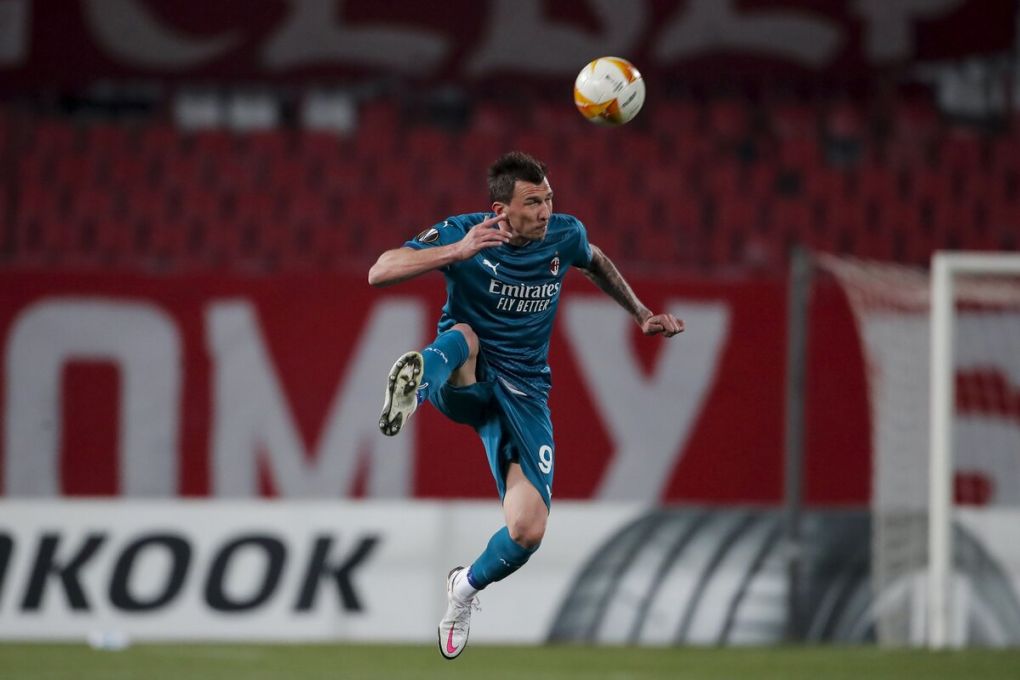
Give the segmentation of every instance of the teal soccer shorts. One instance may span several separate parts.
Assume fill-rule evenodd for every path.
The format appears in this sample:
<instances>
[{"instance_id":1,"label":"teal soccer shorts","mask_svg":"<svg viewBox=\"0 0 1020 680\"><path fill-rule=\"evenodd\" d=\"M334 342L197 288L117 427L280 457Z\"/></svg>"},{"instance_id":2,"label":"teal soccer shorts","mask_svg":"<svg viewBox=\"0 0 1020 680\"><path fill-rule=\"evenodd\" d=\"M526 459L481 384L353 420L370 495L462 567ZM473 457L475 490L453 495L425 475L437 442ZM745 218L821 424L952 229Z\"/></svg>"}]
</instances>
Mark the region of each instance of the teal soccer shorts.
<instances>
[{"instance_id":1,"label":"teal soccer shorts","mask_svg":"<svg viewBox=\"0 0 1020 680\"><path fill-rule=\"evenodd\" d=\"M468 386L458 387L447 383L430 397L431 404L453 421L473 427L482 440L501 500L506 492L506 475L510 462L519 463L525 476L539 492L548 508L551 504L554 464L554 444L550 410L545 399L527 396L480 367L479 373L488 373L487 379Z\"/></svg>"}]
</instances>

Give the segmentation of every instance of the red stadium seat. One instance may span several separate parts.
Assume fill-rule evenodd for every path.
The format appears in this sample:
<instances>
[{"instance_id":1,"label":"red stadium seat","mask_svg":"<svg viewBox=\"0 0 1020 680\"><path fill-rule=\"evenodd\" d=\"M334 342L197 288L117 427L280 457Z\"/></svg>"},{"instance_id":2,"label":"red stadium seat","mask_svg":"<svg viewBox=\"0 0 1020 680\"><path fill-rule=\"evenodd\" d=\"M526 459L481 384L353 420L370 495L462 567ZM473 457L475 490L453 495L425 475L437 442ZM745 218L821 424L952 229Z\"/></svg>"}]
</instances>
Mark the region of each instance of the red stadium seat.
<instances>
[{"instance_id":1,"label":"red stadium seat","mask_svg":"<svg viewBox=\"0 0 1020 680\"><path fill-rule=\"evenodd\" d=\"M923 200L940 201L952 194L952 178L948 173L934 169L924 168L911 173L910 178L908 195L916 200Z\"/></svg>"},{"instance_id":2,"label":"red stadium seat","mask_svg":"<svg viewBox=\"0 0 1020 680\"><path fill-rule=\"evenodd\" d=\"M125 152L117 155L111 159L109 170L109 185L117 190L127 191L129 187L139 186L146 182L150 171L151 165L145 158L138 154Z\"/></svg>"},{"instance_id":3,"label":"red stadium seat","mask_svg":"<svg viewBox=\"0 0 1020 680\"><path fill-rule=\"evenodd\" d=\"M77 222L86 219L100 219L113 213L115 200L114 190L103 188L91 187L82 183L71 194L69 217Z\"/></svg>"},{"instance_id":4,"label":"red stadium seat","mask_svg":"<svg viewBox=\"0 0 1020 680\"><path fill-rule=\"evenodd\" d=\"M499 137L518 126L514 116L504 101L482 100L474 106L467 131L468 136L482 136Z\"/></svg>"},{"instance_id":5,"label":"red stadium seat","mask_svg":"<svg viewBox=\"0 0 1020 680\"><path fill-rule=\"evenodd\" d=\"M21 155L17 162L18 180L18 185L22 186L38 184L52 187L54 183L53 172L53 160L36 151L28 151Z\"/></svg>"},{"instance_id":6,"label":"red stadium seat","mask_svg":"<svg viewBox=\"0 0 1020 680\"><path fill-rule=\"evenodd\" d=\"M819 167L811 171L804 171L802 175L804 184L804 195L811 199L818 199L828 202L842 202L850 193L848 186L848 176L844 171L823 167Z\"/></svg>"},{"instance_id":7,"label":"red stadium seat","mask_svg":"<svg viewBox=\"0 0 1020 680\"><path fill-rule=\"evenodd\" d=\"M706 107L706 120L708 131L718 142L725 144L733 144L747 139L751 133L751 116L749 103L742 99L734 97L722 97L709 102Z\"/></svg>"},{"instance_id":8,"label":"red stadium seat","mask_svg":"<svg viewBox=\"0 0 1020 680\"><path fill-rule=\"evenodd\" d=\"M1020 245L1017 234L1020 234L1020 201L1012 202L993 202L989 207L988 219L990 232L995 243L994 247L1004 249L1017 249Z\"/></svg>"},{"instance_id":9,"label":"red stadium seat","mask_svg":"<svg viewBox=\"0 0 1020 680\"><path fill-rule=\"evenodd\" d=\"M0 156L6 157L6 151L12 137L11 129L12 124L5 112L0 108Z\"/></svg>"},{"instance_id":10,"label":"red stadium seat","mask_svg":"<svg viewBox=\"0 0 1020 680\"><path fill-rule=\"evenodd\" d=\"M406 158L426 161L448 157L454 152L455 144L450 134L432 126L416 126L409 129L404 136L401 145Z\"/></svg>"},{"instance_id":11,"label":"red stadium seat","mask_svg":"<svg viewBox=\"0 0 1020 680\"><path fill-rule=\"evenodd\" d=\"M991 145L991 170L999 176L1007 172L1020 172L1020 136L1001 136L994 139Z\"/></svg>"},{"instance_id":12,"label":"red stadium seat","mask_svg":"<svg viewBox=\"0 0 1020 680\"><path fill-rule=\"evenodd\" d=\"M296 156L304 162L314 159L321 159L327 161L336 160L351 144L349 139L332 132L303 129L296 134L294 150Z\"/></svg>"},{"instance_id":13,"label":"red stadium seat","mask_svg":"<svg viewBox=\"0 0 1020 680\"><path fill-rule=\"evenodd\" d=\"M726 198L738 196L743 193L741 184L742 176L742 167L735 161L721 161L713 164L705 170L704 177L706 182L705 188L710 195L718 199L726 200Z\"/></svg>"},{"instance_id":14,"label":"red stadium seat","mask_svg":"<svg viewBox=\"0 0 1020 680\"><path fill-rule=\"evenodd\" d=\"M762 199L770 196L777 190L778 172L777 166L768 161L759 161L751 165L746 172L746 182L744 188L749 195L757 199Z\"/></svg>"},{"instance_id":15,"label":"red stadium seat","mask_svg":"<svg viewBox=\"0 0 1020 680\"><path fill-rule=\"evenodd\" d=\"M822 152L817 139L812 137L797 137L781 141L778 151L778 159L781 165L788 168L812 171L821 166L822 158Z\"/></svg>"},{"instance_id":16,"label":"red stadium seat","mask_svg":"<svg viewBox=\"0 0 1020 680\"><path fill-rule=\"evenodd\" d=\"M233 216L227 216L214 221L205 222L197 220L193 223L201 225L200 229L203 239L202 255L204 260L217 268L228 266L232 263L241 263L244 258L242 251L242 245L247 235L246 231L250 233L254 230L254 225L242 221Z\"/></svg>"},{"instance_id":17,"label":"red stadium seat","mask_svg":"<svg viewBox=\"0 0 1020 680\"><path fill-rule=\"evenodd\" d=\"M779 235L782 241L805 243L810 240L811 230L811 205L807 201L796 199L792 200L786 199L779 199L772 203L770 212L772 224L772 233Z\"/></svg>"},{"instance_id":18,"label":"red stadium seat","mask_svg":"<svg viewBox=\"0 0 1020 680\"><path fill-rule=\"evenodd\" d=\"M213 223L222 218L229 218L233 214L224 203L224 197L211 187L205 187L198 185L191 185L182 188L180 194L179 205L175 205L173 197L168 195L163 202L167 215L174 215L179 209L179 214L186 220L194 219L206 223Z\"/></svg>"},{"instance_id":19,"label":"red stadium seat","mask_svg":"<svg viewBox=\"0 0 1020 680\"><path fill-rule=\"evenodd\" d=\"M165 188L159 188L155 189L143 186L137 186L123 196L125 207L125 217L130 221L145 220L173 212L179 213L184 209L180 204L179 194L168 194ZM168 205L171 199L176 200L176 205L172 206Z\"/></svg>"},{"instance_id":20,"label":"red stadium seat","mask_svg":"<svg viewBox=\"0 0 1020 680\"><path fill-rule=\"evenodd\" d=\"M204 184L207 177L205 173L208 162L199 155L174 152L168 152L165 156L155 159L152 166L153 173L161 182L162 186L187 186Z\"/></svg>"},{"instance_id":21,"label":"red stadium seat","mask_svg":"<svg viewBox=\"0 0 1020 680\"><path fill-rule=\"evenodd\" d=\"M893 103L893 128L896 136L912 136L924 138L932 138L938 134L941 127L941 118L936 104L928 97L903 97Z\"/></svg>"},{"instance_id":22,"label":"red stadium seat","mask_svg":"<svg viewBox=\"0 0 1020 680\"><path fill-rule=\"evenodd\" d=\"M256 173L256 177L265 177L261 185L268 191L274 193L290 194L306 184L307 174L307 166L294 158L287 157L275 159L264 168L260 168L261 173Z\"/></svg>"},{"instance_id":23,"label":"red stadium seat","mask_svg":"<svg viewBox=\"0 0 1020 680\"><path fill-rule=\"evenodd\" d=\"M667 227L659 224L655 218L652 206L649 202L625 193L621 193L616 200L610 201L610 209L607 222L597 225L600 233L610 232L615 233L651 230L660 230Z\"/></svg>"},{"instance_id":24,"label":"red stadium seat","mask_svg":"<svg viewBox=\"0 0 1020 680\"><path fill-rule=\"evenodd\" d=\"M698 135L702 133L704 124L703 111L699 103L691 99L662 100L645 103L649 108L649 115L652 129L659 130L680 138Z\"/></svg>"},{"instance_id":25,"label":"red stadium seat","mask_svg":"<svg viewBox=\"0 0 1020 680\"><path fill-rule=\"evenodd\" d=\"M98 165L92 157L82 154L69 154L58 156L53 166L55 170L54 179L58 186L71 187L86 185L92 183L98 174Z\"/></svg>"},{"instance_id":26,"label":"red stadium seat","mask_svg":"<svg viewBox=\"0 0 1020 680\"><path fill-rule=\"evenodd\" d=\"M746 196L738 195L727 197L721 197L716 203L716 226L729 231L748 234L757 230L761 227L762 207L758 202Z\"/></svg>"},{"instance_id":27,"label":"red stadium seat","mask_svg":"<svg viewBox=\"0 0 1020 680\"><path fill-rule=\"evenodd\" d=\"M938 150L940 165L943 169L956 169L968 172L980 170L987 166L982 140L973 132L965 128L955 128L943 138Z\"/></svg>"},{"instance_id":28,"label":"red stadium seat","mask_svg":"<svg viewBox=\"0 0 1020 680\"><path fill-rule=\"evenodd\" d=\"M233 133L223 130L213 129L209 130L201 130L191 133L183 138L183 143L187 146L189 151L212 160L237 152L240 146Z\"/></svg>"},{"instance_id":29,"label":"red stadium seat","mask_svg":"<svg viewBox=\"0 0 1020 680\"><path fill-rule=\"evenodd\" d=\"M826 227L834 233L840 251L849 254L857 254L859 250L859 240L868 228L867 207L863 202L847 198L836 200L827 203L826 222Z\"/></svg>"},{"instance_id":30,"label":"red stadium seat","mask_svg":"<svg viewBox=\"0 0 1020 680\"><path fill-rule=\"evenodd\" d=\"M181 262L186 257L190 234L190 221L186 219L170 219L165 216L155 216L144 222L147 226L146 233L147 247L145 251L148 255L170 262Z\"/></svg>"},{"instance_id":31,"label":"red stadium seat","mask_svg":"<svg viewBox=\"0 0 1020 680\"><path fill-rule=\"evenodd\" d=\"M773 104L770 108L769 122L772 133L782 142L792 139L805 138L815 138L818 133L818 122L816 110L813 106L807 103L796 101L789 101L781 103Z\"/></svg>"},{"instance_id":32,"label":"red stadium seat","mask_svg":"<svg viewBox=\"0 0 1020 680\"><path fill-rule=\"evenodd\" d=\"M364 105L361 110L357 130L353 138L356 153L363 158L368 157L391 159L389 158L399 158L397 143L400 136L400 115L394 103L382 100L378 100Z\"/></svg>"},{"instance_id":33,"label":"red stadium seat","mask_svg":"<svg viewBox=\"0 0 1020 680\"><path fill-rule=\"evenodd\" d=\"M829 106L822 117L823 128L822 133L831 138L863 140L866 134L866 125L864 113L856 102L844 99Z\"/></svg>"},{"instance_id":34,"label":"red stadium seat","mask_svg":"<svg viewBox=\"0 0 1020 680\"><path fill-rule=\"evenodd\" d=\"M518 150L529 154L538 159L548 163L553 163L559 156L556 140L543 132L527 130L518 130L506 140L507 149ZM555 172L554 168L549 172Z\"/></svg>"},{"instance_id":35,"label":"red stadium seat","mask_svg":"<svg viewBox=\"0 0 1020 680\"><path fill-rule=\"evenodd\" d=\"M138 143L133 131L123 124L118 123L94 122L84 128L85 146L89 153L115 158L138 151Z\"/></svg>"},{"instance_id":36,"label":"red stadium seat","mask_svg":"<svg viewBox=\"0 0 1020 680\"><path fill-rule=\"evenodd\" d=\"M885 202L894 200L900 196L900 181L897 173L885 166L868 163L858 168L856 172L857 195L863 200L876 200L880 202Z\"/></svg>"},{"instance_id":37,"label":"red stadium seat","mask_svg":"<svg viewBox=\"0 0 1020 680\"><path fill-rule=\"evenodd\" d=\"M458 160L468 166L475 168L479 178L484 179L485 170L496 158L510 148L505 135L495 135L472 129L459 138L457 156Z\"/></svg>"},{"instance_id":38,"label":"red stadium seat","mask_svg":"<svg viewBox=\"0 0 1020 680\"><path fill-rule=\"evenodd\" d=\"M543 101L536 104L532 109L532 126L537 129L545 130L552 134L559 134L565 131L570 131L588 124L580 115L576 107L567 99L558 99L553 102Z\"/></svg>"},{"instance_id":39,"label":"red stadium seat","mask_svg":"<svg viewBox=\"0 0 1020 680\"><path fill-rule=\"evenodd\" d=\"M78 143L77 129L70 123L62 119L47 119L35 123L33 127L34 137L32 146L37 151L44 154L65 155L71 151Z\"/></svg>"},{"instance_id":40,"label":"red stadium seat","mask_svg":"<svg viewBox=\"0 0 1020 680\"><path fill-rule=\"evenodd\" d=\"M157 123L151 123L143 128L140 134L140 147L144 155L160 157L178 150L183 136L173 126Z\"/></svg>"},{"instance_id":41,"label":"red stadium seat","mask_svg":"<svg viewBox=\"0 0 1020 680\"><path fill-rule=\"evenodd\" d=\"M293 155L292 139L287 133L277 130L257 130L238 135L237 140L241 155L255 158L266 162L273 163Z\"/></svg>"},{"instance_id":42,"label":"red stadium seat","mask_svg":"<svg viewBox=\"0 0 1020 680\"><path fill-rule=\"evenodd\" d=\"M632 167L635 173L643 173L650 167L657 167L664 163L672 162L672 158L664 152L664 148L659 139L652 135L635 129L623 139L621 159L625 163Z\"/></svg>"},{"instance_id":43,"label":"red stadium seat","mask_svg":"<svg viewBox=\"0 0 1020 680\"><path fill-rule=\"evenodd\" d=\"M674 163L663 163L657 166L652 166L644 175L640 184L640 190L648 199L668 202L679 194L692 191L687 173L684 172L684 167L680 162ZM578 178L578 186L586 186L586 175Z\"/></svg>"}]
</instances>

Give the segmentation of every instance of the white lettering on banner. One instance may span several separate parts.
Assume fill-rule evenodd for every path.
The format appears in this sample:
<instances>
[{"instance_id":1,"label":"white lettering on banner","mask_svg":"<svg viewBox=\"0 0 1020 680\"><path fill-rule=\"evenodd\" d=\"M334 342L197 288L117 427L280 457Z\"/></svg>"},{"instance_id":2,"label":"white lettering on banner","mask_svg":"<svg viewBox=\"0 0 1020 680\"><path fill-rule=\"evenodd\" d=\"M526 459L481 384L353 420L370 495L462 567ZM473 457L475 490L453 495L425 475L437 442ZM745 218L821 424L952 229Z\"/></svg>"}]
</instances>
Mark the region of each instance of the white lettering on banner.
<instances>
[{"instance_id":1,"label":"white lettering on banner","mask_svg":"<svg viewBox=\"0 0 1020 680\"><path fill-rule=\"evenodd\" d=\"M571 74L595 53L627 54L643 48L642 40L652 43L652 55L661 67L681 59L725 50L777 56L814 68L830 63L847 40L847 29L853 22L810 11L810 7L746 8L732 0L693 0L677 3L677 10L661 27L648 25L653 19L648 0L588 0L587 7L599 20L601 30L594 33L582 24L550 20L540 0L496 0L486 6L484 34L477 49L454 68L473 77L508 71L536 74ZM429 76L443 68L461 35L436 33L429 27L393 20L370 25L351 25L344 23L344 0L288 0L290 9L280 25L256 46L264 67L278 72L315 65L350 64ZM112 56L134 66L172 71L199 67L243 49L253 36L235 30L210 36L189 34L150 12L140 0L84 0L84 17L97 43ZM858 0L849 6L864 20L863 53L872 64L911 57L917 20L944 17L967 0ZM556 49L530 49L534 45L556 45ZM528 34L529 42L515 39Z\"/></svg>"},{"instance_id":2,"label":"white lettering on banner","mask_svg":"<svg viewBox=\"0 0 1020 680\"><path fill-rule=\"evenodd\" d=\"M366 573L382 552L402 552L387 548L382 534L393 522L377 522L374 528L365 513L348 513L359 525L323 521L343 508L339 506L312 509L310 504L288 510L268 503L229 508L223 504L132 504L127 512L123 503L92 501L62 504L0 504L6 514L0 521L0 587L6 596L0 603L0 637L22 636L34 627L36 635L59 636L115 621L137 633L162 631L162 635L195 636L194 626L205 627L206 634L218 627L252 626L252 619L261 619L264 630L285 620L303 626L305 631L336 632L338 618L364 619L374 598L361 587Z\"/></svg>"},{"instance_id":3,"label":"white lettering on banner","mask_svg":"<svg viewBox=\"0 0 1020 680\"><path fill-rule=\"evenodd\" d=\"M174 321L153 304L93 299L52 299L29 306L14 320L5 356L6 384L4 408L4 493L13 496L50 496L59 495L59 445L62 426L61 395L63 367L76 360L115 362L121 377L121 410L119 420L120 465L120 493L132 496L169 496L177 493L181 355L180 340Z\"/></svg>"},{"instance_id":4,"label":"white lettering on banner","mask_svg":"<svg viewBox=\"0 0 1020 680\"><path fill-rule=\"evenodd\" d=\"M702 54L725 48L736 49L784 57L816 67L828 62L843 39L839 28L830 21L790 9L750 10L738 11L733 8L733 0L692 0L684 4L663 29L655 44L655 55L665 61Z\"/></svg>"},{"instance_id":5,"label":"white lettering on banner","mask_svg":"<svg viewBox=\"0 0 1020 680\"><path fill-rule=\"evenodd\" d=\"M270 38L263 55L266 66L281 70L317 62L342 62L389 68L397 71L425 73L432 72L445 57L449 48L448 41L422 28L415 29L383 24L367 27L348 28L342 24L343 0L289 0L292 9L285 24Z\"/></svg>"},{"instance_id":6,"label":"white lettering on banner","mask_svg":"<svg viewBox=\"0 0 1020 680\"><path fill-rule=\"evenodd\" d=\"M601 21L602 32L594 33L581 26L552 22L545 18L541 0L497 0L491 6L487 19L488 26L486 35L480 47L466 65L467 73L480 74L509 69L537 73L557 73L575 70L598 54L627 54L636 43L647 24L648 7L644 1L622 3L617 0L589 0L588 5ZM557 49L535 49L535 45L555 45ZM520 36L528 36L528 40L521 40Z\"/></svg>"},{"instance_id":7,"label":"white lettering on banner","mask_svg":"<svg viewBox=\"0 0 1020 680\"><path fill-rule=\"evenodd\" d=\"M914 47L915 24L918 18L932 18L946 15L961 6L967 0L856 0L849 4L850 8L866 20L865 41L865 49L872 62L878 63L907 58L913 53Z\"/></svg>"},{"instance_id":8,"label":"white lettering on banner","mask_svg":"<svg viewBox=\"0 0 1020 680\"><path fill-rule=\"evenodd\" d=\"M93 631L119 632L134 641L357 641L435 643L435 618L443 611L442 590L435 587L446 575L451 555L469 555L485 541L503 514L492 501L422 502L390 501L229 501L222 500L152 501L0 501L0 640L82 640ZM485 603L501 614L472 633L474 642L543 643L567 593L595 549L640 515L641 504L596 504L561 501L548 530L551 538L527 568L517 573L514 588L492 589Z\"/></svg>"},{"instance_id":9,"label":"white lettering on banner","mask_svg":"<svg viewBox=\"0 0 1020 680\"><path fill-rule=\"evenodd\" d=\"M362 454L371 454L367 495L379 497L410 496L414 438L412 430L391 438L380 437L377 427L380 391L394 357L423 343L424 310L421 302L402 298L389 298L375 305L353 353L346 362L347 370L325 419L319 444L311 456L307 455L270 357L260 335L255 310L248 301L217 302L207 310L209 352L214 359L212 458L212 492L219 496L258 496L258 458L263 455L280 496L338 497L348 495Z\"/></svg>"},{"instance_id":10,"label":"white lettering on banner","mask_svg":"<svg viewBox=\"0 0 1020 680\"><path fill-rule=\"evenodd\" d=\"M238 31L212 36L200 37L186 34L162 22L135 0L87 0L83 3L84 17L99 44L112 55L137 65L172 70L181 70L196 66L221 56L241 43L243 37Z\"/></svg>"},{"instance_id":11,"label":"white lettering on banner","mask_svg":"<svg viewBox=\"0 0 1020 680\"><path fill-rule=\"evenodd\" d=\"M696 421L715 377L718 357L728 338L729 310L725 305L670 301L665 307L685 321L687 328L681 336L663 344L653 375L645 379L632 349L629 336L632 322L612 300L572 300L566 307L566 329L592 391L592 395L615 447L612 459L596 494L599 499L614 500L635 498L658 499L674 467L679 463L692 426Z\"/></svg>"}]
</instances>

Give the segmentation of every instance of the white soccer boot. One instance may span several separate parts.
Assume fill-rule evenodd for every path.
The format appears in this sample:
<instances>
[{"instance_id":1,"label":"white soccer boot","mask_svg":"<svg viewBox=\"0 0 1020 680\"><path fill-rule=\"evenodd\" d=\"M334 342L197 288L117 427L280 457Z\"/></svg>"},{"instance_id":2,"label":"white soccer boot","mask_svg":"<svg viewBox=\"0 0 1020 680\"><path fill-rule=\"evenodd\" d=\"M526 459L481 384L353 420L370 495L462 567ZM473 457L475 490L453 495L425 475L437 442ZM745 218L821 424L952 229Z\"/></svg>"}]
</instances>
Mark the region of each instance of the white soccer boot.
<instances>
[{"instance_id":1,"label":"white soccer boot","mask_svg":"<svg viewBox=\"0 0 1020 680\"><path fill-rule=\"evenodd\" d=\"M453 586L458 575L463 574L466 579L466 569L462 567L456 567L449 572L447 580L448 606L445 615L438 626L438 641L441 654L447 659L451 660L459 656L467 644L468 640L472 610L479 609L475 595L464 602L456 597Z\"/></svg>"},{"instance_id":2,"label":"white soccer boot","mask_svg":"<svg viewBox=\"0 0 1020 680\"><path fill-rule=\"evenodd\" d=\"M422 379L424 364L422 355L416 351L410 351L399 357L390 370L388 378L383 409L379 422L379 428L384 435L393 436L397 434L419 405L417 392Z\"/></svg>"}]
</instances>

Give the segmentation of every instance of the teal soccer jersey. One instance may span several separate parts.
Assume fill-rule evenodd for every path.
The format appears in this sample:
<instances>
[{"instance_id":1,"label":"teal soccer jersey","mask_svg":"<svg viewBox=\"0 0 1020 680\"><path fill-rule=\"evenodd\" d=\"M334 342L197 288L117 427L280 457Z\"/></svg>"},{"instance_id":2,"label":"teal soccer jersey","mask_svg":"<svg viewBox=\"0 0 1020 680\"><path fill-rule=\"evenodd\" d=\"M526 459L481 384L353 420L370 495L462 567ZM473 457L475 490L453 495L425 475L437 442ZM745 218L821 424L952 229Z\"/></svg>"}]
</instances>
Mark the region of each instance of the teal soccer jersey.
<instances>
[{"instance_id":1,"label":"teal soccer jersey","mask_svg":"<svg viewBox=\"0 0 1020 680\"><path fill-rule=\"evenodd\" d=\"M546 397L550 386L548 355L549 343L564 276L571 265L586 267L591 263L592 253L583 224L573 216L557 213L550 216L544 240L529 242L522 246L503 245L482 250L473 257L442 268L446 280L447 298L438 327L440 333L459 323L468 323L479 337L481 358L505 382L504 387L521 391L533 396ZM468 230L494 214L473 213L451 217L422 232L404 246L419 249L452 244L463 238Z\"/></svg>"}]
</instances>

